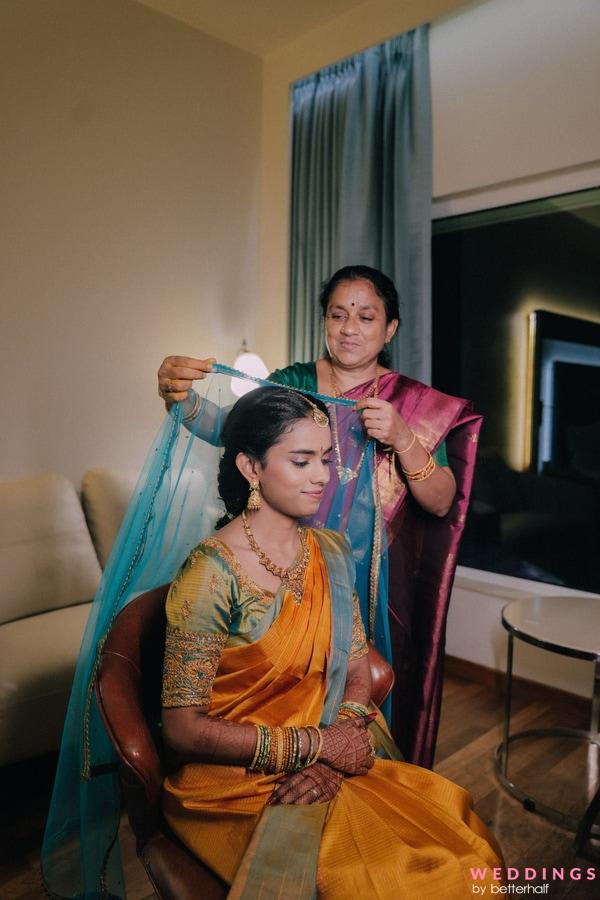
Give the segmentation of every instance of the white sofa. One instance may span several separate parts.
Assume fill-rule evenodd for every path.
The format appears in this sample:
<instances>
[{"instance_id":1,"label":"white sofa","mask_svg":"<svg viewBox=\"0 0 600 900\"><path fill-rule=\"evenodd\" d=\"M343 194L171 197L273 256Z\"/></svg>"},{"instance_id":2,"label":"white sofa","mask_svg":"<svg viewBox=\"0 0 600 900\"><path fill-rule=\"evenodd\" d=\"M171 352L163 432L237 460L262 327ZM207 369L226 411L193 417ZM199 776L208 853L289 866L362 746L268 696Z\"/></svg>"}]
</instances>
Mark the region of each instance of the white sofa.
<instances>
[{"instance_id":1,"label":"white sofa","mask_svg":"<svg viewBox=\"0 0 600 900\"><path fill-rule=\"evenodd\" d=\"M63 475L49 474L17 482L0 484L0 570L2 577L0 596L0 767L58 748L75 664L90 605L136 479L135 473L117 473L96 469L87 472L82 481L81 500L75 488Z\"/></svg>"}]
</instances>

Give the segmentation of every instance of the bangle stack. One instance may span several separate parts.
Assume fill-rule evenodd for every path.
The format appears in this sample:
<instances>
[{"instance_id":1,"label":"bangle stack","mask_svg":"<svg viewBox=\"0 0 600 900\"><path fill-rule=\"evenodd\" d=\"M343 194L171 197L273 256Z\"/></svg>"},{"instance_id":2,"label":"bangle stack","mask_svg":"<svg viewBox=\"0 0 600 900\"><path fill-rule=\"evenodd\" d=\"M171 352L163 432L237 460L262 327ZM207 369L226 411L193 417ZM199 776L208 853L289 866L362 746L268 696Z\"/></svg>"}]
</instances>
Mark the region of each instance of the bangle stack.
<instances>
[{"instance_id":1,"label":"bangle stack","mask_svg":"<svg viewBox=\"0 0 600 900\"><path fill-rule=\"evenodd\" d=\"M255 725L257 732L257 741L255 751L248 770L268 774L291 773L297 772L314 764L322 751L323 739L320 729L310 726L304 728ZM302 748L301 733L302 729L307 733L309 744L308 754L302 759Z\"/></svg>"},{"instance_id":2,"label":"bangle stack","mask_svg":"<svg viewBox=\"0 0 600 900\"><path fill-rule=\"evenodd\" d=\"M428 460L424 467L418 470L411 472L407 471L403 466L402 471L408 480L418 482L423 481L430 477L433 473L435 471L436 465L435 461L430 453L428 453Z\"/></svg>"},{"instance_id":3,"label":"bangle stack","mask_svg":"<svg viewBox=\"0 0 600 900\"><path fill-rule=\"evenodd\" d=\"M201 401L201 398L194 389L190 388L188 392L188 399L193 395L194 400L193 405L191 409L182 419L182 423L187 423L195 419L198 413Z\"/></svg>"},{"instance_id":4,"label":"bangle stack","mask_svg":"<svg viewBox=\"0 0 600 900\"><path fill-rule=\"evenodd\" d=\"M340 706L337 718L339 720L341 719L363 717L369 715L369 710L365 705L349 701L344 701Z\"/></svg>"}]
</instances>

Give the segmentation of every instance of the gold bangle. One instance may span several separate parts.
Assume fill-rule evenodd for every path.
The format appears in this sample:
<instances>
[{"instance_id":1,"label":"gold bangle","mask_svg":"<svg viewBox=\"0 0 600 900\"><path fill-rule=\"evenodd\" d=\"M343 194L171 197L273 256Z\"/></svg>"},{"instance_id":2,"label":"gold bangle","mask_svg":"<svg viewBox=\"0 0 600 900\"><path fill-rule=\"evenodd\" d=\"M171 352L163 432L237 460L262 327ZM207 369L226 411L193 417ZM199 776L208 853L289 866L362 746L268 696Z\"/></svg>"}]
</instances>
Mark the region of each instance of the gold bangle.
<instances>
[{"instance_id":1,"label":"gold bangle","mask_svg":"<svg viewBox=\"0 0 600 900\"><path fill-rule=\"evenodd\" d=\"M323 745L323 738L321 730L319 728L315 728L317 735L317 748L313 752L309 759L308 757L305 762L304 769L312 766L318 759L322 751ZM313 726L307 726L310 727L315 727Z\"/></svg>"},{"instance_id":2,"label":"gold bangle","mask_svg":"<svg viewBox=\"0 0 600 900\"><path fill-rule=\"evenodd\" d=\"M412 439L408 446L405 449L401 450L395 450L395 452L399 455L401 455L408 452L413 446L416 440L416 436L415 432L411 430L412 435Z\"/></svg>"},{"instance_id":3,"label":"gold bangle","mask_svg":"<svg viewBox=\"0 0 600 900\"><path fill-rule=\"evenodd\" d=\"M262 733L259 725L254 725L257 733L257 739L255 751L251 762L249 766L249 770L253 770L255 767L260 753L262 741Z\"/></svg>"},{"instance_id":4,"label":"gold bangle","mask_svg":"<svg viewBox=\"0 0 600 900\"><path fill-rule=\"evenodd\" d=\"M343 714L344 713L348 714L353 717L363 717L369 715L369 710L365 705L351 701L343 701L339 708L339 713Z\"/></svg>"},{"instance_id":5,"label":"gold bangle","mask_svg":"<svg viewBox=\"0 0 600 900\"><path fill-rule=\"evenodd\" d=\"M308 764L313 754L314 748L314 741L311 727L307 725L304 729L308 737L309 746L307 754L303 763L301 760L300 753L299 754L299 766L304 769Z\"/></svg>"},{"instance_id":6,"label":"gold bangle","mask_svg":"<svg viewBox=\"0 0 600 900\"><path fill-rule=\"evenodd\" d=\"M275 757L274 772L279 773L283 771L282 764L283 766L284 746L284 736L283 729L277 725L274 729L277 735L277 744Z\"/></svg>"},{"instance_id":7,"label":"gold bangle","mask_svg":"<svg viewBox=\"0 0 600 900\"><path fill-rule=\"evenodd\" d=\"M281 765L281 770L287 772L289 771L293 755L293 741L291 728L287 727L283 727L283 757Z\"/></svg>"},{"instance_id":8,"label":"gold bangle","mask_svg":"<svg viewBox=\"0 0 600 900\"><path fill-rule=\"evenodd\" d=\"M268 729L270 736L270 741L267 758L262 770L266 773L273 774L276 770L276 765L279 742L277 730L277 726L273 726Z\"/></svg>"},{"instance_id":9,"label":"gold bangle","mask_svg":"<svg viewBox=\"0 0 600 900\"><path fill-rule=\"evenodd\" d=\"M299 771L301 767L301 763L300 759L301 755L300 729L294 726L290 726L289 729L291 744L290 758L285 771L293 773Z\"/></svg>"},{"instance_id":10,"label":"gold bangle","mask_svg":"<svg viewBox=\"0 0 600 900\"><path fill-rule=\"evenodd\" d=\"M193 388L188 391L188 398L190 393L194 395L194 400L193 405L190 411L182 418L182 422L186 424L195 419L198 414L201 402L201 398Z\"/></svg>"},{"instance_id":11,"label":"gold bangle","mask_svg":"<svg viewBox=\"0 0 600 900\"><path fill-rule=\"evenodd\" d=\"M428 453L428 460L424 467L413 472L408 471L402 467L402 471L408 480L419 482L427 479L432 475L436 467L435 461L430 453Z\"/></svg>"},{"instance_id":12,"label":"gold bangle","mask_svg":"<svg viewBox=\"0 0 600 900\"><path fill-rule=\"evenodd\" d=\"M295 735L296 729L292 726L283 728L284 734L284 738L285 748L284 757L282 765L282 770L288 773L294 770L294 765L296 754L296 745L297 739Z\"/></svg>"}]
</instances>

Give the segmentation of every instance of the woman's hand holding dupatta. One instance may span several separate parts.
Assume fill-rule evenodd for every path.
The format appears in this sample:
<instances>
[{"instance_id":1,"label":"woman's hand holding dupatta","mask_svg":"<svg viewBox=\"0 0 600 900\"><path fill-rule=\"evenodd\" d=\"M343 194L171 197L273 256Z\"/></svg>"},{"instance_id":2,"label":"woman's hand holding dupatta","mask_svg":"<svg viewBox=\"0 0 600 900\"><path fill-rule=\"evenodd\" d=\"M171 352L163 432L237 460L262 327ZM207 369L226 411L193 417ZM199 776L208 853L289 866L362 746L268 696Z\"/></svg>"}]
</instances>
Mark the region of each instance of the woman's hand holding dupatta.
<instances>
[{"instance_id":1,"label":"woman's hand holding dupatta","mask_svg":"<svg viewBox=\"0 0 600 900\"><path fill-rule=\"evenodd\" d=\"M267 802L267 805L282 804L307 804L327 802L333 799L337 793L344 779L343 774L321 762L317 762L313 766L295 774L286 776L282 783L277 787Z\"/></svg>"},{"instance_id":2,"label":"woman's hand holding dupatta","mask_svg":"<svg viewBox=\"0 0 600 900\"><path fill-rule=\"evenodd\" d=\"M362 414L364 427L369 437L378 441L381 446L390 448L395 452L396 458L404 475L407 486L414 498L421 507L439 517L446 515L453 501L456 491L456 482L451 469L447 466L438 466L403 417L396 411L391 403L376 397L360 399L355 406Z\"/></svg>"},{"instance_id":3,"label":"woman's hand holding dupatta","mask_svg":"<svg viewBox=\"0 0 600 900\"><path fill-rule=\"evenodd\" d=\"M212 363L216 361L214 357L202 359L180 356L170 356L164 359L158 371L158 394L165 402L168 410L173 403L185 401L188 395L188 391L193 385L193 381L203 379L212 369Z\"/></svg>"},{"instance_id":4,"label":"woman's hand holding dupatta","mask_svg":"<svg viewBox=\"0 0 600 900\"><path fill-rule=\"evenodd\" d=\"M364 427L368 435L378 441L385 446L391 446L398 450L410 444L413 434L411 429L403 417L396 411L391 403L377 397L359 399L355 408L362 413Z\"/></svg>"}]
</instances>

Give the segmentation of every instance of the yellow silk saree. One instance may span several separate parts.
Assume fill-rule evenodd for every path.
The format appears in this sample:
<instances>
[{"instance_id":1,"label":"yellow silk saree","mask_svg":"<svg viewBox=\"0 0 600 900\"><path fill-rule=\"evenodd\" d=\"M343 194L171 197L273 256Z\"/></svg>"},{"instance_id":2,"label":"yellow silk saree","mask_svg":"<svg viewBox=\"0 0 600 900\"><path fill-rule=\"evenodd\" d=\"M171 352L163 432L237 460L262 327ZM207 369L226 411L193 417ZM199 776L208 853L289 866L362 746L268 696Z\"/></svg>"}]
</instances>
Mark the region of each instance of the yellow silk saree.
<instances>
[{"instance_id":1,"label":"yellow silk saree","mask_svg":"<svg viewBox=\"0 0 600 900\"><path fill-rule=\"evenodd\" d=\"M273 725L322 725L334 720L343 689L343 659L357 658L367 650L359 616L352 614L351 553L345 539L337 533L309 531L310 557L302 600L298 605L290 593L269 594L249 579L230 550L215 537L201 543L176 578L167 601L168 624L163 699L166 706L210 703L209 714L240 722ZM494 883L492 870L502 864L493 838L473 811L468 792L428 770L410 764L377 759L368 775L346 778L333 802L312 807L275 807L280 822L300 811L288 836L282 827L268 832L269 853L285 858L304 852L302 828L316 832L316 895L324 900L356 900L363 897L402 900L451 900L472 895L472 869L487 870L481 885ZM247 851L278 776L257 774L240 767L192 762L164 779L163 811L171 829L188 848L229 884L239 885L240 875L250 867ZM315 886L303 885L295 896L315 896ZM265 882L262 897L276 896ZM345 621L341 638L336 619ZM234 896L253 896L237 890Z\"/></svg>"}]
</instances>

